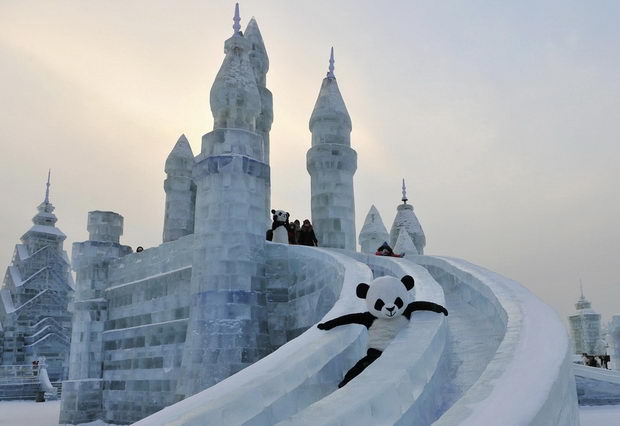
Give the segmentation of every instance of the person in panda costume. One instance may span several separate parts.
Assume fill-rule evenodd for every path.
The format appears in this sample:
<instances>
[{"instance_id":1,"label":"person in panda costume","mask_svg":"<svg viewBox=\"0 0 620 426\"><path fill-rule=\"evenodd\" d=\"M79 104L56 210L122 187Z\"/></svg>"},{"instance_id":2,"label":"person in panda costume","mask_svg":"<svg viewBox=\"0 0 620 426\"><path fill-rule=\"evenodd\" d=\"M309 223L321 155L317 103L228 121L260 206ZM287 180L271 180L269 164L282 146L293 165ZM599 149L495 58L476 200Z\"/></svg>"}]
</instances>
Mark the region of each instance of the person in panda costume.
<instances>
[{"instance_id":1,"label":"person in panda costume","mask_svg":"<svg viewBox=\"0 0 620 426\"><path fill-rule=\"evenodd\" d=\"M273 223L272 221L271 236L272 236L271 241L278 243L288 244L289 242L288 231L289 233L289 213L282 210L275 210L271 210L272 215Z\"/></svg>"},{"instance_id":2,"label":"person in panda costume","mask_svg":"<svg viewBox=\"0 0 620 426\"><path fill-rule=\"evenodd\" d=\"M358 284L356 291L358 297L366 300L367 312L349 314L318 324L317 327L322 330L329 330L337 326L349 324L362 324L368 329L368 348L366 356L357 362L345 375L338 387L342 387L359 374L373 362L379 358L388 345L394 338L409 322L412 312L419 310L431 311L448 315L448 311L442 306L432 302L424 301L415 301L405 305L405 301L408 300L408 291L413 289L415 281L412 276L406 275L399 280L391 276L383 276L372 281L370 285L363 283Z\"/></svg>"}]
</instances>

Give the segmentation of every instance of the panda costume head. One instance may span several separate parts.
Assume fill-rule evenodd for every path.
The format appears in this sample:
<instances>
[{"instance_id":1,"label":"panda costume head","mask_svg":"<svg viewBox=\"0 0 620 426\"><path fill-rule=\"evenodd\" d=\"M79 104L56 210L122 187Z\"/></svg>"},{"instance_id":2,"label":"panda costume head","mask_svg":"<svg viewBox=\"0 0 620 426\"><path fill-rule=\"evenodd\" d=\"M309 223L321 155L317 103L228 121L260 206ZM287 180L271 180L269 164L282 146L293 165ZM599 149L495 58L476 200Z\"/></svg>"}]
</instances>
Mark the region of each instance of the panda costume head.
<instances>
[{"instance_id":1,"label":"panda costume head","mask_svg":"<svg viewBox=\"0 0 620 426\"><path fill-rule=\"evenodd\" d=\"M283 224L288 222L289 218L289 213L282 210L277 210L271 209L272 216L273 214L272 219L274 223Z\"/></svg>"},{"instance_id":2,"label":"panda costume head","mask_svg":"<svg viewBox=\"0 0 620 426\"><path fill-rule=\"evenodd\" d=\"M369 312L377 318L393 319L403 314L410 300L409 290L413 289L415 281L410 275L406 275L400 280L391 276L383 276L372 281L371 285L364 283L357 284L356 292L358 297L366 300L366 304Z\"/></svg>"}]
</instances>

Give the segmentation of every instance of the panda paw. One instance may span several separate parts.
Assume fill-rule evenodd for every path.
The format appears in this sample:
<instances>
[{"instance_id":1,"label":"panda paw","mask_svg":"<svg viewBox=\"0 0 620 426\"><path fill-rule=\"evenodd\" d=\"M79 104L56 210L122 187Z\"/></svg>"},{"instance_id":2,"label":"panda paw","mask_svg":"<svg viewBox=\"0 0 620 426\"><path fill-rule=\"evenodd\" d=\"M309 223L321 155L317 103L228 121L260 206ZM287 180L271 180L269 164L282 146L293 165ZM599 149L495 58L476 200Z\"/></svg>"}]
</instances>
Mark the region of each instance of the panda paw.
<instances>
[{"instance_id":1,"label":"panda paw","mask_svg":"<svg viewBox=\"0 0 620 426\"><path fill-rule=\"evenodd\" d=\"M448 312L443 306L440 311L440 313L442 313L446 316L448 316Z\"/></svg>"},{"instance_id":2,"label":"panda paw","mask_svg":"<svg viewBox=\"0 0 620 426\"><path fill-rule=\"evenodd\" d=\"M318 329L323 330L328 330L328 328L325 323L319 323L317 326Z\"/></svg>"}]
</instances>

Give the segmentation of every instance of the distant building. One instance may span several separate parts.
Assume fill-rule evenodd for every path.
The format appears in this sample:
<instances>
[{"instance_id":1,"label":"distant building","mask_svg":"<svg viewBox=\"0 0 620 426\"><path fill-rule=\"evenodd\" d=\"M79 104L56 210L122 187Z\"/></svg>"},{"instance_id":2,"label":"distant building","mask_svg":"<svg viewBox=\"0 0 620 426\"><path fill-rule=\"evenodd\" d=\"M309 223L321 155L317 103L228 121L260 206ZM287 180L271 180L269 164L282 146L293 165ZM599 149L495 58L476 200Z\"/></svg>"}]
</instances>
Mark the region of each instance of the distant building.
<instances>
[{"instance_id":1,"label":"distant building","mask_svg":"<svg viewBox=\"0 0 620 426\"><path fill-rule=\"evenodd\" d=\"M601 329L601 315L591 308L591 304L584 296L582 291L578 302L575 304L577 311L569 317L572 339L574 346L574 353L579 354L586 353L590 355L599 355L604 354L605 350L602 340Z\"/></svg>"},{"instance_id":2,"label":"distant building","mask_svg":"<svg viewBox=\"0 0 620 426\"><path fill-rule=\"evenodd\" d=\"M71 329L71 315L68 311L68 304L73 288L73 280L69 270L69 261L66 253L63 249L63 243L66 237L55 225L57 218L53 213L54 207L49 201L49 174L45 200L38 206L38 212L33 219L33 225L21 238L21 244L17 244L11 264L7 269L3 285L0 291L0 365L12 365L29 364L40 357L46 357L49 377L53 381L61 380L67 377Z\"/></svg>"},{"instance_id":3,"label":"distant building","mask_svg":"<svg viewBox=\"0 0 620 426\"><path fill-rule=\"evenodd\" d=\"M407 198L405 182L403 178L402 189L402 198L403 204L400 204L397 208L397 213L390 231L390 246L395 247L401 230L406 231L409 235L415 246L417 254L423 255L426 242L426 238L424 232L411 204L407 204L408 198Z\"/></svg>"},{"instance_id":4,"label":"distant building","mask_svg":"<svg viewBox=\"0 0 620 426\"><path fill-rule=\"evenodd\" d=\"M617 370L620 370L620 315L613 316L608 328L607 340L609 344L609 354L611 358L611 363L610 368Z\"/></svg>"}]
</instances>

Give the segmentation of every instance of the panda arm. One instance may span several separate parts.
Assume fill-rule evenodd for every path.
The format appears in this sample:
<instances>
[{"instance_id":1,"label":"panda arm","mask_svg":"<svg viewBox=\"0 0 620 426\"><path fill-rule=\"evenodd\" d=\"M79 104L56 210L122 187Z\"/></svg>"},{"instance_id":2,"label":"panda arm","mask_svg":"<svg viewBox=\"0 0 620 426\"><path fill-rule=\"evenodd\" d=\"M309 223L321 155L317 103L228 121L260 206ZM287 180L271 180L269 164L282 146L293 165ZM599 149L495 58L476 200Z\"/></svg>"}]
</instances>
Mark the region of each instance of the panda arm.
<instances>
[{"instance_id":1,"label":"panda arm","mask_svg":"<svg viewBox=\"0 0 620 426\"><path fill-rule=\"evenodd\" d=\"M445 307L432 302L424 301L416 301L409 304L403 313L403 315L410 319L411 313L414 311L423 310L427 311L431 311L439 313L442 313L447 316L448 312Z\"/></svg>"},{"instance_id":2,"label":"panda arm","mask_svg":"<svg viewBox=\"0 0 620 426\"><path fill-rule=\"evenodd\" d=\"M324 323L320 323L316 326L322 330L329 330L337 326L351 324L358 324L363 325L369 329L375 318L370 312L365 312L363 313L357 313L344 315L340 317L327 321Z\"/></svg>"}]
</instances>

